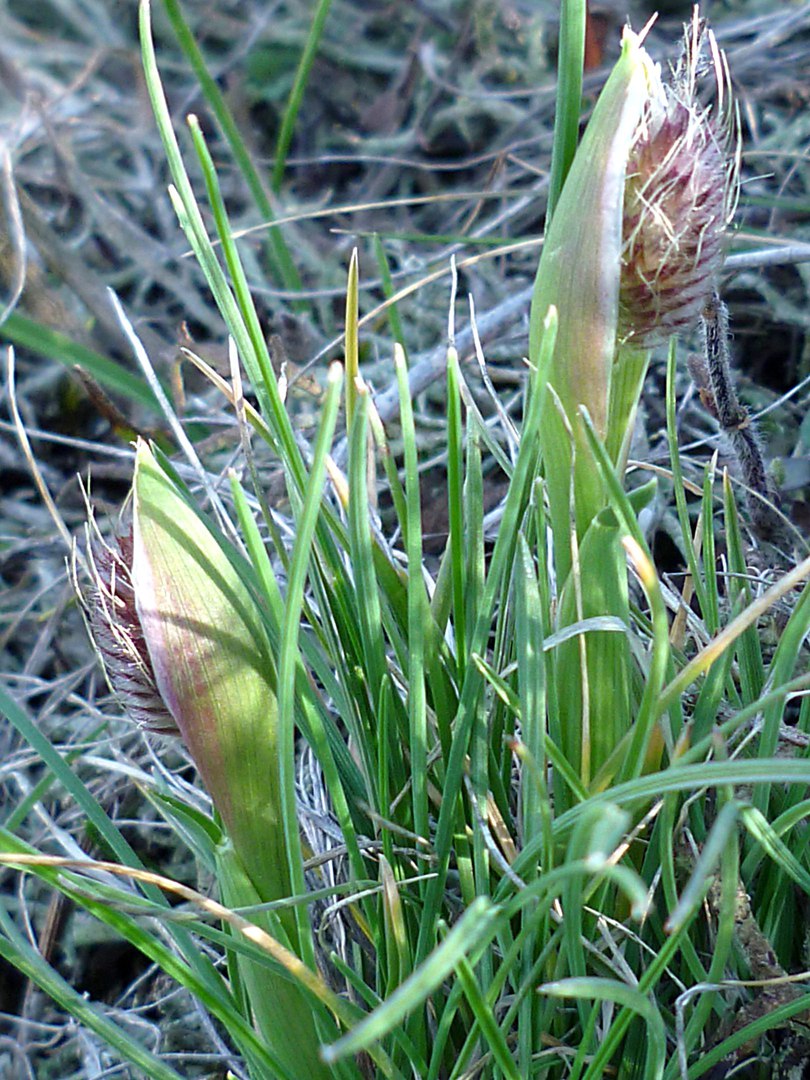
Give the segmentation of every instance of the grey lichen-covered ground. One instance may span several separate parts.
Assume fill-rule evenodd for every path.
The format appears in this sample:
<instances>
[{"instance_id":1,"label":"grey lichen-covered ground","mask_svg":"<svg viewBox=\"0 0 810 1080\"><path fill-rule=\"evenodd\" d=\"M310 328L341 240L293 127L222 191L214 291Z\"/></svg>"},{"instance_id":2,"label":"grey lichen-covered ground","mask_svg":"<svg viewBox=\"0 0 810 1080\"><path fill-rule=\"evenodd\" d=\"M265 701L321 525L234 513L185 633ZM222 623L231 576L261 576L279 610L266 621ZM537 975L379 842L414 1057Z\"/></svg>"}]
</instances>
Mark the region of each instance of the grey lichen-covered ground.
<instances>
[{"instance_id":1,"label":"grey lichen-covered ground","mask_svg":"<svg viewBox=\"0 0 810 1080\"><path fill-rule=\"evenodd\" d=\"M13 406L5 346L0 406L0 678L76 768L149 865L194 884L198 874L138 790L138 777L157 769L183 770L182 749L170 742L150 743L118 714L88 644L66 567L66 536L81 536L85 508L77 476L90 477L97 513L116 512L128 489L134 432L161 435L161 417L114 393L112 406L73 371L69 341L137 370L106 291L114 289L214 472L237 460L240 447L226 405L179 353L187 345L227 372L224 328L179 229L167 192L167 170L141 73L135 0L7 0L0 8L0 311L7 316L0 338L15 345ZM281 123L313 11L312 0L187 0L183 12L247 143L301 282L294 289L277 269L266 226L180 50L160 1L155 0L154 20L160 70L184 148L184 116L196 112L210 141L233 225L253 230L240 247L274 356L290 381L289 403L305 439L315 421L328 360L339 357L346 269L353 246L361 251L361 316L373 311L391 290L412 289L397 305L369 318L362 331L363 372L378 392L390 385L392 341L401 333L412 364L430 357L446 338L450 254L460 264L459 287L496 328L483 340L491 377L505 406L519 417L529 305L508 306L533 280L543 223L554 112L556 5L536 0L334 0L294 127L286 168L276 191L269 184ZM810 389L810 261L810 160L810 5L740 0L707 10L729 62L743 126L742 191L730 252L738 259L724 281L741 396L756 413L784 509L800 531L810 528ZM72 984L100 1001L186 1076L222 1076L229 1052L205 1015L133 951L17 873L0 872L0 901ZM114 1076L114 1058L31 985L0 963L0 1076ZM71 800L50 787L36 756L9 725L0 727L0 823L54 854L103 853ZM617 50L624 8L593 4L586 92L591 103ZM714 449L716 427L693 393L680 419L695 479ZM653 364L637 452L664 460L662 368ZM650 50L660 58L673 55L691 5L669 1L650 36ZM429 464L444 421L440 382L419 395L420 438ZM442 548L444 473L439 459L424 470L426 527ZM680 570L666 505L648 523L663 570ZM493 412L471 348L461 357L483 412ZM503 477L490 468L491 504L498 504ZM48 489L65 530L58 530L40 487ZM28 433L30 452L15 431L14 409ZM638 27L652 11L638 2L631 14Z\"/></svg>"}]
</instances>

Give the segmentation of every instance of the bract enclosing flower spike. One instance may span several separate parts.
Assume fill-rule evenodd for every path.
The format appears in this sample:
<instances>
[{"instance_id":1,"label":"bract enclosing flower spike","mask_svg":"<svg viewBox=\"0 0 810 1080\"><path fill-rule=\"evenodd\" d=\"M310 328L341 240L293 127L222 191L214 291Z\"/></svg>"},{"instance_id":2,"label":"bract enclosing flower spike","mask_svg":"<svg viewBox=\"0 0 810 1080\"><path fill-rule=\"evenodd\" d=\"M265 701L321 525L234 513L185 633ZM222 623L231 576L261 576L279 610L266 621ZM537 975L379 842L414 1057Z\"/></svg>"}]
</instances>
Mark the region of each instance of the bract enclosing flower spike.
<instances>
[{"instance_id":1,"label":"bract enclosing flower spike","mask_svg":"<svg viewBox=\"0 0 810 1080\"><path fill-rule=\"evenodd\" d=\"M114 693L131 718L151 731L180 734L256 888L266 901L289 895L288 868L281 827L274 665L256 602L212 530L188 503L144 442L138 441L131 506L131 526L112 541L104 542L90 515L88 560L93 585L83 598L88 624Z\"/></svg>"},{"instance_id":2,"label":"bract enclosing flower spike","mask_svg":"<svg viewBox=\"0 0 810 1080\"><path fill-rule=\"evenodd\" d=\"M245 580L248 566L197 510L145 442L138 440L128 525L111 541L104 541L89 509L87 561L92 581L82 600L87 622L113 691L130 717L149 730L181 736L227 833L214 850L226 903L240 906L279 901L292 895L291 873L284 833L274 661L258 604ZM266 1042L280 1060L300 1067L302 1077L325 1077L312 1013L304 1004L300 990L288 977L240 956L240 977L251 989L254 1018ZM297 929L294 913L287 907L268 923L281 938L295 945ZM74 560L74 581L78 581L77 556Z\"/></svg>"},{"instance_id":3,"label":"bract enclosing flower spike","mask_svg":"<svg viewBox=\"0 0 810 1080\"><path fill-rule=\"evenodd\" d=\"M647 65L649 91L631 147L627 166L623 215L619 321L619 340L643 348L668 339L672 334L693 329L713 288L722 260L723 234L734 213L738 193L739 143L737 115L731 96L727 63L712 34L696 10L691 24L686 27L682 55L667 83L662 82L657 66ZM704 106L698 96L699 85L711 73L715 84L714 102Z\"/></svg>"},{"instance_id":4,"label":"bract enclosing flower spike","mask_svg":"<svg viewBox=\"0 0 810 1080\"><path fill-rule=\"evenodd\" d=\"M738 124L730 93L726 63L697 10L686 32L682 54L666 84L644 45L646 34L624 29L621 53L595 105L572 162L544 238L530 313L529 358L538 392L551 390L538 433L555 540L555 568L562 582L571 570L569 524L572 504L579 540L606 504L606 494L600 473L591 467L591 453L578 415L582 409L622 476L652 345L665 342L678 330L693 330L716 287L723 256L722 237L735 208L739 167ZM557 312L554 351L543 351L544 323L551 308ZM708 73L713 73L714 101L704 105L697 93Z\"/></svg>"}]
</instances>

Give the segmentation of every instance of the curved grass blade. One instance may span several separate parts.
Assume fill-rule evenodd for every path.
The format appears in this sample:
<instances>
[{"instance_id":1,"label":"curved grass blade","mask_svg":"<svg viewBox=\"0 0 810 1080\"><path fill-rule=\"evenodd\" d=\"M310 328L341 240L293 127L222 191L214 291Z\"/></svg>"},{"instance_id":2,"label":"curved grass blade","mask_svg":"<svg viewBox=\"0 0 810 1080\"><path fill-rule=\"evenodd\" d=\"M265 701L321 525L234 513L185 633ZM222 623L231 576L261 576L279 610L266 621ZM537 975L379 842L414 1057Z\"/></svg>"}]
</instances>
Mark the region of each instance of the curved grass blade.
<instances>
[{"instance_id":1,"label":"curved grass blade","mask_svg":"<svg viewBox=\"0 0 810 1080\"><path fill-rule=\"evenodd\" d=\"M68 336L34 321L14 311L7 318L2 328L3 336L17 344L70 367L77 365L88 372L98 383L156 414L160 414L160 407L152 391L139 376L135 375L115 361L89 348L71 340Z\"/></svg>"},{"instance_id":2,"label":"curved grass blade","mask_svg":"<svg viewBox=\"0 0 810 1080\"><path fill-rule=\"evenodd\" d=\"M618 981L593 977L566 979L540 986L539 992L549 996L613 1002L641 1016L646 1021L648 1041L644 1075L647 1080L658 1080L662 1077L666 1051L666 1033L661 1015L647 996L638 990ZM603 1073L595 1071L593 1061L584 1075L589 1080L594 1080Z\"/></svg>"},{"instance_id":3,"label":"curved grass blade","mask_svg":"<svg viewBox=\"0 0 810 1080\"><path fill-rule=\"evenodd\" d=\"M358 1053L381 1039L415 1010L423 1005L426 1000L456 968L460 959L474 954L489 943L494 933L499 909L484 897L477 897L464 913L447 936L397 990L351 1031L336 1042L322 1049L324 1060L331 1064L351 1054Z\"/></svg>"},{"instance_id":4,"label":"curved grass blade","mask_svg":"<svg viewBox=\"0 0 810 1080\"><path fill-rule=\"evenodd\" d=\"M0 957L34 983L80 1024L93 1032L127 1062L154 1080L182 1080L181 1075L133 1039L122 1025L106 1017L88 1000L86 995L77 991L52 967L15 926L5 911L0 906Z\"/></svg>"}]
</instances>

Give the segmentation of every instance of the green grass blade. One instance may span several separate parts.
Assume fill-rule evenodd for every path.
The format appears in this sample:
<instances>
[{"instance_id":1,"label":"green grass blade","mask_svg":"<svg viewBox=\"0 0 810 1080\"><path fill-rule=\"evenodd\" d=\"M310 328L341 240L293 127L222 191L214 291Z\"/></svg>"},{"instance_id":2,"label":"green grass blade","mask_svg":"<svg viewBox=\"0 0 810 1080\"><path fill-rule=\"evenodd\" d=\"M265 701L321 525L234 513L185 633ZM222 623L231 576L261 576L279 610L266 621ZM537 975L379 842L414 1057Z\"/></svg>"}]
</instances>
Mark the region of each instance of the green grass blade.
<instances>
[{"instance_id":1,"label":"green grass blade","mask_svg":"<svg viewBox=\"0 0 810 1080\"><path fill-rule=\"evenodd\" d=\"M315 529L320 511L326 472L326 457L330 448L339 410L342 379L342 370L336 365L330 369L328 389L302 510L297 520L296 538L290 565L279 661L278 691L279 759L284 833L293 894L302 894L306 891L295 792L295 676L299 655L299 625ZM297 910L300 956L309 967L316 967L311 927L306 911Z\"/></svg>"},{"instance_id":2,"label":"green grass blade","mask_svg":"<svg viewBox=\"0 0 810 1080\"><path fill-rule=\"evenodd\" d=\"M105 843L123 865L142 869L142 864L136 854L96 800L39 728L16 702L0 686L0 711L41 759L50 772L72 798ZM159 890L146 888L145 892L157 903L166 902Z\"/></svg>"},{"instance_id":3,"label":"green grass blade","mask_svg":"<svg viewBox=\"0 0 810 1080\"><path fill-rule=\"evenodd\" d=\"M600 773L631 728L634 711L631 679L633 664L627 634L600 631L578 637L559 646L555 660L555 674L558 684L567 688L559 700L563 752L586 786ZM585 533L570 575L560 593L558 620L561 626L609 615L629 628L630 620L625 550L621 546L621 523L612 509L606 509L593 520ZM562 799L562 791L554 792Z\"/></svg>"},{"instance_id":4,"label":"green grass blade","mask_svg":"<svg viewBox=\"0 0 810 1080\"><path fill-rule=\"evenodd\" d=\"M281 398L263 336L247 324L245 316L230 289L210 239L183 161L160 78L151 30L150 0L141 0L139 19L143 65L147 88L174 185L169 191L176 214L202 269L220 312L236 345L260 400L265 417L271 422L274 436L283 448L285 468L293 475L298 492L304 487L304 466ZM205 174L216 215L226 223L221 238L233 268L240 266L221 202L215 171L212 164ZM200 138L196 145L205 152L204 141ZM253 302L248 300L246 310L249 314Z\"/></svg>"},{"instance_id":5,"label":"green grass blade","mask_svg":"<svg viewBox=\"0 0 810 1080\"><path fill-rule=\"evenodd\" d=\"M654 565L646 552L639 547L633 538L626 537L624 543L640 579L651 609L653 629L653 639L649 666L645 676L644 689L631 732L630 744L621 774L622 779L630 779L641 774L645 768L654 767L657 762L650 762L649 755L651 750L660 757L660 753L651 744L655 737L654 726L658 717L657 703L671 660L669 638L669 623L666 609Z\"/></svg>"},{"instance_id":6,"label":"green grass blade","mask_svg":"<svg viewBox=\"0 0 810 1080\"><path fill-rule=\"evenodd\" d=\"M47 865L47 855L41 864L27 862L25 868L62 893L141 952L169 976L196 997L210 1013L222 1023L241 1052L261 1066L260 1076L269 1080L282 1077L293 1080L257 1035L218 975L215 983L199 975L206 970L203 965L187 963L155 933L149 922L143 923L128 912L134 907L139 913L158 920L167 932L177 938L180 928L172 918L160 891L156 890L161 899L158 903L149 898L139 899L136 894L102 883L75 870L57 869ZM5 833L0 838L6 851L38 855L28 846ZM204 927L197 923L196 928L200 932ZM191 941L188 930L183 931Z\"/></svg>"},{"instance_id":7,"label":"green grass blade","mask_svg":"<svg viewBox=\"0 0 810 1080\"><path fill-rule=\"evenodd\" d=\"M768 669L768 683L772 686L779 686L791 677L799 660L803 645L810 629L810 588L806 583L801 594L795 602L787 623L781 632L777 646ZM775 755L779 739L779 729L784 711L784 702L777 702L765 711L759 742L759 753L763 756ZM754 792L753 805L767 816L770 793L766 787ZM806 559L807 571L810 574L810 559Z\"/></svg>"},{"instance_id":8,"label":"green grass blade","mask_svg":"<svg viewBox=\"0 0 810 1080\"><path fill-rule=\"evenodd\" d=\"M637 778L632 781L612 786L608 792L592 795L587 802L576 805L556 818L554 822L555 842L563 840L584 814L590 813L593 805L612 802L632 810L669 793L695 791L705 787L714 787L729 784L769 784L777 782L810 783L810 760L789 760L776 758L772 759L713 761L685 765L675 764L662 771ZM529 839L513 864L514 873L523 876L536 858L542 842L540 837Z\"/></svg>"},{"instance_id":9,"label":"green grass blade","mask_svg":"<svg viewBox=\"0 0 810 1080\"><path fill-rule=\"evenodd\" d=\"M355 804L366 795L355 763L349 752L342 734L320 714L317 701L312 698L312 687L303 660L298 661L296 677L296 704L299 710L296 721L316 752L332 795L334 806L357 873L363 865L356 844L356 833L347 804ZM262 539L243 491L236 478L231 476L231 488L240 528L264 599L269 610L265 623L270 640L275 644L276 651L280 650L281 629L284 619L284 602ZM311 639L303 638L303 649L307 664L316 667L318 654Z\"/></svg>"},{"instance_id":10,"label":"green grass blade","mask_svg":"<svg viewBox=\"0 0 810 1080\"><path fill-rule=\"evenodd\" d=\"M318 0L304 48L297 69L285 112L281 124L276 149L272 180L273 189L276 193L280 190L289 151L298 114L310 76L331 4L331 0Z\"/></svg>"},{"instance_id":11,"label":"green grass blade","mask_svg":"<svg viewBox=\"0 0 810 1080\"><path fill-rule=\"evenodd\" d=\"M345 393L345 416L347 434L351 429L357 391L357 380L359 376L359 345L358 328L359 306L359 265L357 248L353 248L349 267L346 297L344 349L346 382Z\"/></svg>"},{"instance_id":12,"label":"green grass blade","mask_svg":"<svg viewBox=\"0 0 810 1080\"><path fill-rule=\"evenodd\" d=\"M792 806L769 825L776 837L780 838L787 832L806 817L810 816L810 800L805 800ZM766 853L764 849L755 847L746 857L741 872L744 880L750 880Z\"/></svg>"},{"instance_id":13,"label":"green grass blade","mask_svg":"<svg viewBox=\"0 0 810 1080\"><path fill-rule=\"evenodd\" d=\"M381 457L388 487L388 491L391 497L398 527L403 532L403 537L407 537L407 512L406 501L395 460L390 448L385 430L374 403L370 400L369 407L369 418L374 441Z\"/></svg>"},{"instance_id":14,"label":"green grass blade","mask_svg":"<svg viewBox=\"0 0 810 1080\"><path fill-rule=\"evenodd\" d=\"M465 958L461 958L456 967L457 975L481 1032L487 1052L492 1058L507 1080L520 1080L523 1075L517 1068L505 1037L496 1021L491 1007L488 1003L476 979L470 964Z\"/></svg>"},{"instance_id":15,"label":"green grass blade","mask_svg":"<svg viewBox=\"0 0 810 1080\"><path fill-rule=\"evenodd\" d=\"M409 656L408 687L409 739L413 818L413 830L422 837L429 838L429 826L427 784L427 723L425 677L425 660L426 626L430 616L422 573L422 544L420 490L416 437L405 359L401 346L395 347L395 365L400 396L402 432L405 462L407 517L406 551L408 560L408 644Z\"/></svg>"},{"instance_id":16,"label":"green grass blade","mask_svg":"<svg viewBox=\"0 0 810 1080\"><path fill-rule=\"evenodd\" d=\"M380 691L387 674L387 666L379 590L373 561L368 484L368 393L364 391L358 395L349 441L349 529L351 564L354 576L356 611L362 643L365 681L373 702ZM378 754L378 733L368 728L356 749L363 759L370 795L375 786L371 780L376 774L375 762ZM376 794L372 804L377 808L381 805Z\"/></svg>"},{"instance_id":17,"label":"green grass blade","mask_svg":"<svg viewBox=\"0 0 810 1080\"><path fill-rule=\"evenodd\" d=\"M770 1030L776 1030L787 1027L791 1019L807 1012L810 1007L810 994L806 993L795 999L768 1011L756 1020L740 1029L730 1036L701 1054L700 1059L688 1069L687 1080L696 1080L707 1073L738 1049L748 1044L755 1045L763 1034Z\"/></svg>"},{"instance_id":18,"label":"green grass blade","mask_svg":"<svg viewBox=\"0 0 810 1080\"><path fill-rule=\"evenodd\" d=\"M728 592L733 611L738 606L744 607L751 602L751 591L747 579L748 573L734 492L728 474L724 472L723 482L725 536L728 561ZM761 692L765 681L765 673L761 642L755 626L751 626L738 639L738 651L740 666L740 680L743 699L747 704L756 699Z\"/></svg>"},{"instance_id":19,"label":"green grass blade","mask_svg":"<svg viewBox=\"0 0 810 1080\"><path fill-rule=\"evenodd\" d=\"M783 597L810 575L810 556L791 571L778 580L762 597L752 603L729 624L678 673L663 690L658 703L658 712L661 716L700 675L708 671L715 662L737 639L748 627L753 625ZM782 654L789 664L791 658L795 661L798 650L792 633ZM794 629L798 630L807 619L809 612L804 610L796 621ZM809 592L805 589L802 600ZM810 598L804 607L810 606ZM779 645L784 641L784 632ZM796 615L795 609L792 618Z\"/></svg>"},{"instance_id":20,"label":"green grass blade","mask_svg":"<svg viewBox=\"0 0 810 1080\"><path fill-rule=\"evenodd\" d=\"M323 1049L323 1056L327 1063L333 1063L348 1055L358 1053L381 1039L403 1021L405 1017L423 1005L426 1000L457 968L460 959L474 954L488 943L494 933L499 910L485 898L479 896L464 913L446 937L400 987L373 1012L344 1037Z\"/></svg>"},{"instance_id":21,"label":"green grass blade","mask_svg":"<svg viewBox=\"0 0 810 1080\"><path fill-rule=\"evenodd\" d=\"M717 633L720 623L719 611L720 605L715 548L715 528L713 511L715 472L714 463L710 462L705 468L704 475L701 513L702 517L703 554L704 576L707 606L703 614L705 625L710 636Z\"/></svg>"},{"instance_id":22,"label":"green grass blade","mask_svg":"<svg viewBox=\"0 0 810 1080\"><path fill-rule=\"evenodd\" d=\"M300 490L304 481L303 464L280 392L263 333L226 213L215 168L196 117L191 116L189 122L194 146L201 164L207 192L225 259L233 284L232 293L207 233L188 178L173 196L175 210L203 269L219 310L228 327L271 424L274 437L282 449L282 460ZM165 103L159 83L153 92L153 106L157 115L161 116L161 131L165 132L170 120L157 111ZM163 143L168 146L174 137L170 127ZM182 178L186 173L180 161L175 172Z\"/></svg>"},{"instance_id":23,"label":"green grass blade","mask_svg":"<svg viewBox=\"0 0 810 1080\"><path fill-rule=\"evenodd\" d=\"M381 237L378 233L373 233L373 244L382 286L382 290L386 301L390 301L396 291L389 263ZM407 353L405 346L406 337L396 302L389 302L385 309L391 332L392 340L400 342Z\"/></svg>"},{"instance_id":24,"label":"green grass blade","mask_svg":"<svg viewBox=\"0 0 810 1080\"><path fill-rule=\"evenodd\" d=\"M639 1015L645 1020L648 1041L644 1077L648 1080L658 1080L662 1077L666 1051L666 1033L661 1015L647 996L638 990L618 981L593 977L566 979L544 985L539 989L542 994L557 997L570 997L579 1000L592 1000L613 1002ZM595 1068L593 1061L583 1076L589 1080L596 1080L604 1074Z\"/></svg>"},{"instance_id":25,"label":"green grass blade","mask_svg":"<svg viewBox=\"0 0 810 1080\"><path fill-rule=\"evenodd\" d=\"M520 707L522 719L521 737L533 766L529 768L524 760L521 778L522 831L524 837L542 835L545 841L539 855L539 865L548 870L553 862L553 847L551 830L552 812L546 780L547 742L546 726L545 661L543 654L543 621L540 594L532 558L525 538L521 534L514 582L516 594L516 612L515 631Z\"/></svg>"},{"instance_id":26,"label":"green grass blade","mask_svg":"<svg viewBox=\"0 0 810 1080\"><path fill-rule=\"evenodd\" d=\"M484 590L486 561L485 556L482 456L478 427L467 413L467 446L465 466L464 501L465 579L465 642L469 643L476 626L477 615ZM463 679L463 672L459 673L459 679ZM467 647L469 660L469 644Z\"/></svg>"},{"instance_id":27,"label":"green grass blade","mask_svg":"<svg viewBox=\"0 0 810 1080\"><path fill-rule=\"evenodd\" d=\"M275 215L261 178L253 163L246 145L240 133L217 82L209 73L203 56L183 15L179 0L163 0L168 17L181 48L189 63L199 84L201 91L229 145L235 161L243 176L259 211L266 222L272 225ZM268 236L267 252L277 279L288 290L297 291L301 290L301 281L280 229L271 226Z\"/></svg>"},{"instance_id":28,"label":"green grass blade","mask_svg":"<svg viewBox=\"0 0 810 1080\"><path fill-rule=\"evenodd\" d=\"M0 957L18 970L82 1025L94 1033L131 1065L153 1080L182 1080L181 1075L137 1042L120 1023L107 1018L88 1000L86 995L75 990L43 957L14 925L4 910L0 906Z\"/></svg>"},{"instance_id":29,"label":"green grass blade","mask_svg":"<svg viewBox=\"0 0 810 1080\"><path fill-rule=\"evenodd\" d=\"M448 348L447 365L447 436L448 516L449 522L448 553L451 568L453 625L455 637L456 668L459 673L465 670L467 659L466 634L467 612L465 602L465 584L463 473L463 436L458 364L458 353L453 345Z\"/></svg>"},{"instance_id":30,"label":"green grass blade","mask_svg":"<svg viewBox=\"0 0 810 1080\"><path fill-rule=\"evenodd\" d=\"M539 424L542 394L532 395L524 426L520 448L484 588L475 608L475 625L470 640L470 662L466 670L456 718L453 743L448 761L442 800L436 831L435 848L438 858L435 877L428 885L424 912L420 927L417 962L423 960L428 953L434 940L453 844L452 839L458 806L457 802L463 783L464 763L481 686L481 677L472 660L473 654L484 655L490 631L492 613L502 585L510 573L520 523L529 499L537 464L537 429ZM556 337L556 313L552 310L547 316L542 346L545 353L553 350Z\"/></svg>"},{"instance_id":31,"label":"green grass blade","mask_svg":"<svg viewBox=\"0 0 810 1080\"><path fill-rule=\"evenodd\" d=\"M711 882L714 869L727 845L730 837L735 836L740 809L738 805L732 801L723 806L704 844L689 880L683 890L677 908L670 913L667 923L668 930L676 932L686 925L702 902Z\"/></svg>"},{"instance_id":32,"label":"green grass blade","mask_svg":"<svg viewBox=\"0 0 810 1080\"><path fill-rule=\"evenodd\" d=\"M810 873L799 861L790 849L780 837L777 830L755 806L741 808L740 816L751 837L771 858L800 888L806 894L810 895Z\"/></svg>"},{"instance_id":33,"label":"green grass blade","mask_svg":"<svg viewBox=\"0 0 810 1080\"><path fill-rule=\"evenodd\" d=\"M676 359L675 340L673 337L668 357L666 395L667 435L677 512L681 530L681 538L688 569L691 576L695 595L701 612L705 612L707 608L706 592L700 565L694 546L686 498L683 473L678 445L678 432L676 410Z\"/></svg>"},{"instance_id":34,"label":"green grass blade","mask_svg":"<svg viewBox=\"0 0 810 1080\"><path fill-rule=\"evenodd\" d=\"M582 83L585 43L586 11L586 0L563 0L560 15L560 34L558 64L558 75L552 160L546 226L550 223L561 191L575 154L578 141L582 91Z\"/></svg>"},{"instance_id":35,"label":"green grass blade","mask_svg":"<svg viewBox=\"0 0 810 1080\"><path fill-rule=\"evenodd\" d=\"M153 393L140 377L130 372L118 363L72 340L68 336L34 321L17 312L13 312L7 318L2 327L3 336L16 344L69 367L78 365L91 375L94 380L106 388L159 415L160 408Z\"/></svg>"}]
</instances>

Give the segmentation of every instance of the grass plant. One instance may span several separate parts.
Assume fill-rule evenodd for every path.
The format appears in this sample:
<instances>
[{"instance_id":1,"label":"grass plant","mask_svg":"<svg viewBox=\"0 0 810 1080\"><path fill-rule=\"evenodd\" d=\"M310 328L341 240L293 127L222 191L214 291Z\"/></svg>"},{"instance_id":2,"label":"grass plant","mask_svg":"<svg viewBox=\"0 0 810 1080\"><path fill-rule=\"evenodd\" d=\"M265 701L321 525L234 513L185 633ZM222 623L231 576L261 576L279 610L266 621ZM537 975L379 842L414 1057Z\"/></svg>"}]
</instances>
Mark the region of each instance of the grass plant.
<instances>
[{"instance_id":1,"label":"grass plant","mask_svg":"<svg viewBox=\"0 0 810 1080\"><path fill-rule=\"evenodd\" d=\"M139 440L130 505L102 543L96 513L89 542L74 556L89 624L120 702L148 729L178 729L211 801L157 769L145 794L156 817L192 854L215 899L144 863L80 774L12 696L0 690L2 713L87 818L103 857L55 857L16 834L37 793L0 828L0 864L39 881L128 942L195 998L223 1035L230 1072L262 1080L401 1078L698 1078L720 1063L732 1070L771 1031L810 1015L808 988L788 975L805 964L794 912L810 895L808 844L810 561L806 548L756 596L748 580L748 542L732 484L709 466L690 513L679 448L674 347L670 348L666 400L670 460L650 485L626 490L630 442L653 334L627 322L627 173L658 77L638 38L630 34L575 156L571 137L579 115L585 4L566 4L551 215L532 305L528 381L519 433L501 412L499 428L483 421L459 361L453 308L446 352L446 543L434 561L428 554L420 451L405 348L393 348L400 433L395 447L364 377L360 274L356 253L346 269L345 366L330 366L315 434L306 446L294 427L203 128L191 115L185 157L170 117L153 39L149 0L140 0L144 74L172 179L170 200L231 341L229 397L245 466L215 492L190 444L187 463ZM75 992L0 907L0 953L139 1075L178 1077L169 1060ZM669 483L696 610L664 580L639 519ZM330 4L320 2L282 125L273 183L280 184L294 119ZM507 482L494 536L487 533L482 450L494 442ZM262 454L280 470L288 530L257 474ZM167 398L128 378L120 388L165 411L169 431L178 423ZM710 288L719 268L700 262L710 245L706 223L692 271ZM298 279L275 229L274 268L288 287ZM200 82L221 125L233 125L209 77L199 68ZM645 306L667 338L686 316ZM810 1059L810 1044L793 1028L784 1056ZM226 135L257 201L242 142ZM393 507L383 519L376 498L381 477ZM393 293L384 250L376 245L387 293ZM778 643L766 641L768 620L780 622ZM725 574L716 569L719 537L725 542ZM171 1L172 26L185 33L178 5ZM116 375L88 353L100 377ZM243 398L242 372L258 405Z\"/></svg>"}]
</instances>

